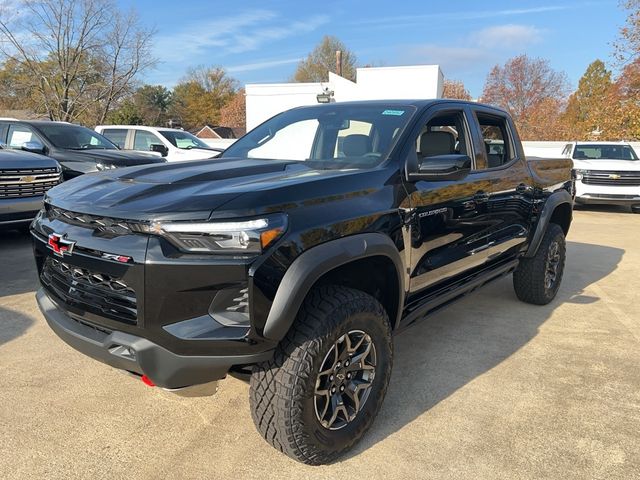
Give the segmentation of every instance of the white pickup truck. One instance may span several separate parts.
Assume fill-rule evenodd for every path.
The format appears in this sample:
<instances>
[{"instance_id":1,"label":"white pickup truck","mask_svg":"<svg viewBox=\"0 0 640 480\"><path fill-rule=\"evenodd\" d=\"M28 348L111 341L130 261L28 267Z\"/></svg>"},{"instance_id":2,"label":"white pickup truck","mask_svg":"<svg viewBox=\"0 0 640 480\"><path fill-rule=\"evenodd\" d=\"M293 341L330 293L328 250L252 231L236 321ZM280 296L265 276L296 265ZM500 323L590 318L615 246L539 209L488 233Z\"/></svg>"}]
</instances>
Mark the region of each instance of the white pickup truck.
<instances>
[{"instance_id":1,"label":"white pickup truck","mask_svg":"<svg viewBox=\"0 0 640 480\"><path fill-rule=\"evenodd\" d=\"M106 137L122 149L127 150L150 151L157 152L169 161L198 160L213 158L220 154L228 145L224 144L214 147L190 133L180 129L131 125L100 125L95 127L96 131ZM229 145L235 140L228 140Z\"/></svg>"},{"instance_id":2,"label":"white pickup truck","mask_svg":"<svg viewBox=\"0 0 640 480\"><path fill-rule=\"evenodd\" d=\"M633 213L640 213L640 161L636 153L630 144L621 142L573 142L565 145L562 154L573 160L573 166L576 178L576 196L575 200L577 204L601 204L624 205L630 206Z\"/></svg>"}]
</instances>

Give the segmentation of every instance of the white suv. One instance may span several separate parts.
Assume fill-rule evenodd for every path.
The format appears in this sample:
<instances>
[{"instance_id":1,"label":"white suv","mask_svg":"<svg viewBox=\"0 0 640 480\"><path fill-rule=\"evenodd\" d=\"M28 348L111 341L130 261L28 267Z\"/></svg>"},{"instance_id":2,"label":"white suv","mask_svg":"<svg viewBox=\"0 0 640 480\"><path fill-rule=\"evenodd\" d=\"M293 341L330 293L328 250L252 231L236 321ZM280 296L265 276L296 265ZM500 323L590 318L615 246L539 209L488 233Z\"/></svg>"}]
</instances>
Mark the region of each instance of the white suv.
<instances>
[{"instance_id":1,"label":"white suv","mask_svg":"<svg viewBox=\"0 0 640 480\"><path fill-rule=\"evenodd\" d=\"M153 151L159 153L169 161L195 160L210 159L221 153L224 149L212 147L200 139L188 132L180 129L131 125L100 125L95 127L96 131L106 137L122 149L126 150Z\"/></svg>"},{"instance_id":2,"label":"white suv","mask_svg":"<svg viewBox=\"0 0 640 480\"><path fill-rule=\"evenodd\" d=\"M636 153L630 144L619 142L573 142L566 145L563 150L563 155L573 159L574 169L576 180L576 204L600 204L629 205L634 213L640 213L640 161Z\"/></svg>"}]
</instances>

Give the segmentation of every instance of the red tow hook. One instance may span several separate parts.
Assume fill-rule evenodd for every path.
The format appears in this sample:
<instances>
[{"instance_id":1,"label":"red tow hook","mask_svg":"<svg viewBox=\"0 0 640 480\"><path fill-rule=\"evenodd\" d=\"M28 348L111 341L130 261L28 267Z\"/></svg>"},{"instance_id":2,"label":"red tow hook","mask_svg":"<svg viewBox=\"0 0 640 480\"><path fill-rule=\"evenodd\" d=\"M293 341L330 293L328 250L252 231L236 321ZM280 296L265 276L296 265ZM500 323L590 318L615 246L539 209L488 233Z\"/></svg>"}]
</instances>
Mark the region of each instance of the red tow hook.
<instances>
[{"instance_id":1,"label":"red tow hook","mask_svg":"<svg viewBox=\"0 0 640 480\"><path fill-rule=\"evenodd\" d=\"M142 375L141 378L142 382L146 385L150 387L154 387L156 386L150 378L145 375Z\"/></svg>"}]
</instances>

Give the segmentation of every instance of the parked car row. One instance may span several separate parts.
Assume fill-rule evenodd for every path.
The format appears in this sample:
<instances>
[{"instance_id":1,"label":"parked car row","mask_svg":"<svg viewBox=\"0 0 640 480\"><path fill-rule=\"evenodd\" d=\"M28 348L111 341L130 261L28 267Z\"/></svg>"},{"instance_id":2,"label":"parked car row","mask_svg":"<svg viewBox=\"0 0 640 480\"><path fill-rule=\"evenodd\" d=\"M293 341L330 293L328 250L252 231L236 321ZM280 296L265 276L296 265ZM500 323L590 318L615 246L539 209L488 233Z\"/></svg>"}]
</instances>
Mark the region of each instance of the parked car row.
<instances>
[{"instance_id":1,"label":"parked car row","mask_svg":"<svg viewBox=\"0 0 640 480\"><path fill-rule=\"evenodd\" d=\"M0 153L0 227L20 228L27 226L42 207L42 200L47 190L61 182L88 173L139 165L162 163L169 161L213 159L222 152L223 148L214 148L188 132L178 129L137 126L98 126L95 131L82 126L65 122L45 121L29 121L10 118L0 118L0 142L4 146Z\"/></svg>"}]
</instances>

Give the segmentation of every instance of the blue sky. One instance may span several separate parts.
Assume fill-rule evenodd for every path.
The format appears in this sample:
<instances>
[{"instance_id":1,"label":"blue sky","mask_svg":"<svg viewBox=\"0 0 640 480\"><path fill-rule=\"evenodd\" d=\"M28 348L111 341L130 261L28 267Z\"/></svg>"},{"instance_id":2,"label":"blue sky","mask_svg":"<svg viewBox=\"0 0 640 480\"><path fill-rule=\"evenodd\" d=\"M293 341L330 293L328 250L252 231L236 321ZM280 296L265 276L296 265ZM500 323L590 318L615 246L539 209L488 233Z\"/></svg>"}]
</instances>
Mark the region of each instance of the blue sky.
<instances>
[{"instance_id":1,"label":"blue sky","mask_svg":"<svg viewBox=\"0 0 640 480\"><path fill-rule=\"evenodd\" d=\"M325 34L336 35L357 55L359 65L370 63L387 66L421 64L440 64L446 78L462 80L474 96L480 95L487 73L492 66L520 53L549 59L553 68L565 71L574 87L589 63L598 58L611 62L612 45L626 16L616 0L588 1L531 1L511 2L489 1L479 2L459 0L446 2L408 1L396 2L369 0L311 2L280 0L265 2L249 1L227 2L146 0L120 1L124 8L134 6L144 23L157 29L154 45L155 54L161 61L157 68L145 75L144 81L172 86L183 76L189 67L200 65L220 65L242 83L278 82L290 79L299 60L309 53Z\"/></svg>"}]
</instances>

